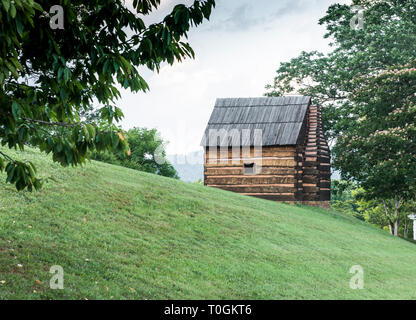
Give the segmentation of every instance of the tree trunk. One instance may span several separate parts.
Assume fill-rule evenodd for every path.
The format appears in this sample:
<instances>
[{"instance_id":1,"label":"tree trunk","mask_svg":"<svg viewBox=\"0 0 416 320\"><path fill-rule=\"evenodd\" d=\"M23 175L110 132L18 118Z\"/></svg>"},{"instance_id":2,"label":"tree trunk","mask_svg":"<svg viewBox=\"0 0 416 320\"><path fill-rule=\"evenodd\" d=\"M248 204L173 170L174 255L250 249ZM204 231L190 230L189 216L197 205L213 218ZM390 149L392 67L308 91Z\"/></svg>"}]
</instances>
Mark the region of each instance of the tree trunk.
<instances>
[{"instance_id":1,"label":"tree trunk","mask_svg":"<svg viewBox=\"0 0 416 320\"><path fill-rule=\"evenodd\" d=\"M389 205L387 205L386 201L382 200L386 217L389 223L389 227L390 233L394 236L398 236L400 222L399 211L401 205L401 201L396 195L393 201L393 204L391 204L389 199Z\"/></svg>"},{"instance_id":2,"label":"tree trunk","mask_svg":"<svg viewBox=\"0 0 416 320\"><path fill-rule=\"evenodd\" d=\"M389 209L388 208L385 200L382 200L383 205L384 207L385 215L387 219L389 224L388 227L389 225L389 230L392 235L394 235L394 223L391 221L389 213Z\"/></svg>"},{"instance_id":3,"label":"tree trunk","mask_svg":"<svg viewBox=\"0 0 416 320\"><path fill-rule=\"evenodd\" d=\"M397 237L398 236L399 226L399 221L398 218L395 222L394 220L394 230L393 235Z\"/></svg>"},{"instance_id":4,"label":"tree trunk","mask_svg":"<svg viewBox=\"0 0 416 320\"><path fill-rule=\"evenodd\" d=\"M398 235L399 228L400 222L399 210L401 205L401 200L396 196L395 195L394 202L394 231L393 235L397 237Z\"/></svg>"}]
</instances>

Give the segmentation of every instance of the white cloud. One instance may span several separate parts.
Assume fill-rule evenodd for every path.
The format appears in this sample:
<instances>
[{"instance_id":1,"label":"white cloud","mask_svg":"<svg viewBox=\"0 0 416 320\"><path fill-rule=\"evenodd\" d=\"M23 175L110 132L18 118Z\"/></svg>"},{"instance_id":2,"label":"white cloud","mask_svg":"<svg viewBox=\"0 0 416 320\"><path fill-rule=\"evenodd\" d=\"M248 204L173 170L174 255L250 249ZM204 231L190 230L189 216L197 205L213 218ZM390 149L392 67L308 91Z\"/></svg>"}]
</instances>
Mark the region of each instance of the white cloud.
<instances>
[{"instance_id":1,"label":"white cloud","mask_svg":"<svg viewBox=\"0 0 416 320\"><path fill-rule=\"evenodd\" d=\"M325 14L327 7L334 1L328 0L266 1L253 2L249 0L218 0L217 8L213 11L211 21L193 30L189 36L189 41L196 53L196 60L189 60L173 66L164 66L159 74L144 71L143 75L150 85L151 91L147 93L132 94L128 91L122 91L122 98L119 104L126 116L122 124L126 129L134 126L147 127L156 127L161 131L162 137L170 142L167 149L169 153L182 153L198 150L202 135L217 97L237 97L260 96L265 92L264 86L272 81L274 74L280 63L298 55L303 50L328 50L327 41L323 39L324 28L318 25L318 20ZM165 0L161 9L167 13L178 1ZM244 21L247 21L247 27L243 28ZM188 4L193 1L181 1ZM229 24L224 26L225 20Z\"/></svg>"}]
</instances>

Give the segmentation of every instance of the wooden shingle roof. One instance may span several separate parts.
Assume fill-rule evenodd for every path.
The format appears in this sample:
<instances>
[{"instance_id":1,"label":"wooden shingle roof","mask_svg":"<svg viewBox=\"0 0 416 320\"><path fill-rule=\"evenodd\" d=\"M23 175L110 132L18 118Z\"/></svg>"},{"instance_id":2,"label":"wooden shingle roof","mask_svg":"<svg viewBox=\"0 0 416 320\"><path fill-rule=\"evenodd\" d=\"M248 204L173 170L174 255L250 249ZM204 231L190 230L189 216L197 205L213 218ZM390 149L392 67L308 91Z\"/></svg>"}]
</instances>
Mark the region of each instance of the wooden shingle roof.
<instances>
[{"instance_id":1,"label":"wooden shingle roof","mask_svg":"<svg viewBox=\"0 0 416 320\"><path fill-rule=\"evenodd\" d=\"M281 145L295 145L297 141L306 113L307 109L311 102L311 98L303 96L286 96L284 97L237 98L233 98L217 99L203 138L201 144L203 146L232 146L233 141L239 140L241 146L254 145L258 145L258 140L255 144L254 138L256 129L262 131L256 131L262 133L262 140L261 144L264 146ZM228 134L219 135L219 130L224 130Z\"/></svg>"}]
</instances>

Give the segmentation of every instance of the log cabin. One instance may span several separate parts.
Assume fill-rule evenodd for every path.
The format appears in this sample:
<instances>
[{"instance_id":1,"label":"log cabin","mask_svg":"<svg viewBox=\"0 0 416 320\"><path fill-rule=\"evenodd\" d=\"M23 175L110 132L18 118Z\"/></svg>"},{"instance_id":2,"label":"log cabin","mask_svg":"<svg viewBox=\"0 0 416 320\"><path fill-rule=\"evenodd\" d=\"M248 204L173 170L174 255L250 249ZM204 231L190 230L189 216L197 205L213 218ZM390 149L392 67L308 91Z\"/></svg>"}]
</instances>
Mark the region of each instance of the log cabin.
<instances>
[{"instance_id":1,"label":"log cabin","mask_svg":"<svg viewBox=\"0 0 416 320\"><path fill-rule=\"evenodd\" d=\"M217 99L202 140L201 144L204 148L204 185L260 198L294 204L295 203L330 208L330 151L322 130L321 107L311 105L311 98L303 96L286 96L284 97L237 98Z\"/></svg>"}]
</instances>

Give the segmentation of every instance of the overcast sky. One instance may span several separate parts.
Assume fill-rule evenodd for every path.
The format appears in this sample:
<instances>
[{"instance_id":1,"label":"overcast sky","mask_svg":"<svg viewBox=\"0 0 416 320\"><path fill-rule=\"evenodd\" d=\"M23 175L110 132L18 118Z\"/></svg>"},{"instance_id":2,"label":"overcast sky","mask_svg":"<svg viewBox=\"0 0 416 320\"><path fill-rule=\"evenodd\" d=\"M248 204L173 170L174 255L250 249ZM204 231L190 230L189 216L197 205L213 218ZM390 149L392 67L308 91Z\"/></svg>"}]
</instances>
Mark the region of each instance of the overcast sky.
<instances>
[{"instance_id":1,"label":"overcast sky","mask_svg":"<svg viewBox=\"0 0 416 320\"><path fill-rule=\"evenodd\" d=\"M150 87L150 92L134 94L122 89L122 99L118 102L126 117L121 124L126 129L136 126L141 127L156 128L161 132L163 139L168 141L167 154L185 153L200 150L199 144L217 97L261 97L265 91L264 86L272 81L276 70L280 63L298 55L301 51L318 50L324 52L328 50L328 41L323 39L324 28L318 25L318 21L325 13L329 5L335 3L350 3L348 0L217 0L217 5L213 12L210 20L191 30L189 37L189 41L196 54L195 60L190 59L172 66L167 65L162 67L160 73L154 73L143 69L143 75ZM179 3L189 4L193 1L162 0L162 5L159 12L150 19L157 20Z\"/></svg>"}]
</instances>

